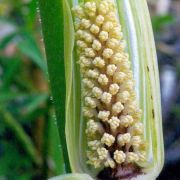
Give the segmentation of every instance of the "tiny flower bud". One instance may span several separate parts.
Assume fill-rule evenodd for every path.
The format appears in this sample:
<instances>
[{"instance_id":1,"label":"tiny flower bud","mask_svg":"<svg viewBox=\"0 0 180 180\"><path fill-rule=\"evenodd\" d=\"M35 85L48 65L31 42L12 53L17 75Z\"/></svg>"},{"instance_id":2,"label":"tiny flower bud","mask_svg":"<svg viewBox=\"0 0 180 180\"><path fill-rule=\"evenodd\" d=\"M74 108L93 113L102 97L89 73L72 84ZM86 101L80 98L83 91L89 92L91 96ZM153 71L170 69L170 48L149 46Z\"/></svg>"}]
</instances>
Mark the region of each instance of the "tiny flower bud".
<instances>
[{"instance_id":1,"label":"tiny flower bud","mask_svg":"<svg viewBox=\"0 0 180 180\"><path fill-rule=\"evenodd\" d=\"M96 57L93 61L93 63L96 67L101 68L103 68L105 65L105 61L100 57Z\"/></svg>"},{"instance_id":2,"label":"tiny flower bud","mask_svg":"<svg viewBox=\"0 0 180 180\"><path fill-rule=\"evenodd\" d=\"M112 95L110 93L104 92L101 97L101 101L106 104L109 104L111 101Z\"/></svg>"},{"instance_id":3,"label":"tiny flower bud","mask_svg":"<svg viewBox=\"0 0 180 180\"><path fill-rule=\"evenodd\" d=\"M99 38L101 42L103 42L107 40L108 38L108 32L104 31L101 31L99 35Z\"/></svg>"},{"instance_id":4,"label":"tiny flower bud","mask_svg":"<svg viewBox=\"0 0 180 180\"><path fill-rule=\"evenodd\" d=\"M112 117L111 118L108 122L109 123L112 130L115 130L119 127L120 121L117 117L114 116Z\"/></svg>"},{"instance_id":5,"label":"tiny flower bud","mask_svg":"<svg viewBox=\"0 0 180 180\"><path fill-rule=\"evenodd\" d=\"M104 17L101 15L99 15L97 16L95 21L98 26L102 25L104 21Z\"/></svg>"},{"instance_id":6,"label":"tiny flower bud","mask_svg":"<svg viewBox=\"0 0 180 180\"><path fill-rule=\"evenodd\" d=\"M126 155L123 151L116 150L114 153L114 160L119 164L123 163L125 161Z\"/></svg>"},{"instance_id":7,"label":"tiny flower bud","mask_svg":"<svg viewBox=\"0 0 180 180\"><path fill-rule=\"evenodd\" d=\"M117 143L121 146L123 146L128 143L130 143L131 137L130 133L124 133L126 134L122 134L118 135L117 139Z\"/></svg>"},{"instance_id":8,"label":"tiny flower bud","mask_svg":"<svg viewBox=\"0 0 180 180\"><path fill-rule=\"evenodd\" d=\"M105 133L104 134L102 138L101 137L101 142L109 147L114 143L115 139L111 134Z\"/></svg>"},{"instance_id":9,"label":"tiny flower bud","mask_svg":"<svg viewBox=\"0 0 180 180\"><path fill-rule=\"evenodd\" d=\"M126 154L126 162L129 163L138 162L139 160L139 158L137 154L133 152L129 152L127 153Z\"/></svg>"},{"instance_id":10,"label":"tiny flower bud","mask_svg":"<svg viewBox=\"0 0 180 180\"><path fill-rule=\"evenodd\" d=\"M103 91L99 88L98 87L94 87L92 90L93 95L98 99L100 99L102 95Z\"/></svg>"},{"instance_id":11,"label":"tiny flower bud","mask_svg":"<svg viewBox=\"0 0 180 180\"><path fill-rule=\"evenodd\" d=\"M105 48L107 49L104 49L103 54L102 52L103 57L107 59L111 57L113 54L113 50L109 48Z\"/></svg>"},{"instance_id":12,"label":"tiny flower bud","mask_svg":"<svg viewBox=\"0 0 180 180\"><path fill-rule=\"evenodd\" d=\"M92 46L93 49L97 51L101 50L102 45L101 44L98 40L94 40Z\"/></svg>"},{"instance_id":13,"label":"tiny flower bud","mask_svg":"<svg viewBox=\"0 0 180 180\"><path fill-rule=\"evenodd\" d=\"M99 33L99 29L100 30L98 26L94 24L93 24L90 29L91 33L95 34Z\"/></svg>"},{"instance_id":14,"label":"tiny flower bud","mask_svg":"<svg viewBox=\"0 0 180 180\"><path fill-rule=\"evenodd\" d=\"M107 66L107 68L106 72L109 76L113 76L117 68L114 64L111 64Z\"/></svg>"},{"instance_id":15,"label":"tiny flower bud","mask_svg":"<svg viewBox=\"0 0 180 180\"><path fill-rule=\"evenodd\" d=\"M104 74L100 74L99 79L98 77L98 82L102 85L107 85L109 80L108 79L106 75Z\"/></svg>"},{"instance_id":16,"label":"tiny flower bud","mask_svg":"<svg viewBox=\"0 0 180 180\"><path fill-rule=\"evenodd\" d=\"M117 94L119 90L119 85L115 83L113 84L111 84L109 88L109 92L113 95Z\"/></svg>"},{"instance_id":17,"label":"tiny flower bud","mask_svg":"<svg viewBox=\"0 0 180 180\"><path fill-rule=\"evenodd\" d=\"M108 158L108 150L106 148L102 147L103 148L98 148L97 151L99 158L99 159L103 160Z\"/></svg>"},{"instance_id":18,"label":"tiny flower bud","mask_svg":"<svg viewBox=\"0 0 180 180\"><path fill-rule=\"evenodd\" d=\"M120 103L122 102L115 102L117 103L113 104L112 109L113 114L115 114L115 115L121 112L124 108L124 106Z\"/></svg>"},{"instance_id":19,"label":"tiny flower bud","mask_svg":"<svg viewBox=\"0 0 180 180\"><path fill-rule=\"evenodd\" d=\"M107 121L110 114L110 112L108 111L99 111L98 115L99 116L97 117L103 121Z\"/></svg>"}]
</instances>

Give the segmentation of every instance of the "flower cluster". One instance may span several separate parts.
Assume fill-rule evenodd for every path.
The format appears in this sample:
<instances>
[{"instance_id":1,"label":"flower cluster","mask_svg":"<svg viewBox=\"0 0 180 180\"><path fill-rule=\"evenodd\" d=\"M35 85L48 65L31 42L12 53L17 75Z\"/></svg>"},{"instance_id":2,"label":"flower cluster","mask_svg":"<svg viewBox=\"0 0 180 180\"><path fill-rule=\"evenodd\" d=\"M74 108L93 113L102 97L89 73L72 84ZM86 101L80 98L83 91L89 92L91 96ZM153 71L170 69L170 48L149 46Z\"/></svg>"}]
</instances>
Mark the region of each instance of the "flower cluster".
<instances>
[{"instance_id":1,"label":"flower cluster","mask_svg":"<svg viewBox=\"0 0 180 180\"><path fill-rule=\"evenodd\" d=\"M128 55L125 50L126 46L126 42L123 39L123 35L120 24L117 17L116 7L114 2L110 0L102 0L97 2L93 1L86 2L84 5L74 7L73 12L75 15L76 45L79 58L79 62L82 75L83 95L84 102L83 113L86 120L87 118L87 126L86 131L88 144L87 158L87 162L96 168L102 167L102 166L114 168L120 164L125 163L136 163L145 159L145 144L143 140L143 126L140 121L141 115L141 111L138 106L136 101L136 97L134 89L134 80Z\"/></svg>"}]
</instances>

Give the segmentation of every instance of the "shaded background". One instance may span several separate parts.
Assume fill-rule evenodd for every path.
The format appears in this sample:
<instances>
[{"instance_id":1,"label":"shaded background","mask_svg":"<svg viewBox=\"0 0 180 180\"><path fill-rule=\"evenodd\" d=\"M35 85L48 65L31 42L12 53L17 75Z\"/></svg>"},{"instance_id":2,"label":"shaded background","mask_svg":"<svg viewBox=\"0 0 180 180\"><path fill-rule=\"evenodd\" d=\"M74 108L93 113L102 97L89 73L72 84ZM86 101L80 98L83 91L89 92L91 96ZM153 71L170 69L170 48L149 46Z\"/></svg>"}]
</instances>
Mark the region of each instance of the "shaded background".
<instances>
[{"instance_id":1,"label":"shaded background","mask_svg":"<svg viewBox=\"0 0 180 180\"><path fill-rule=\"evenodd\" d=\"M61 149L57 132L52 100L49 89L46 65L42 40L37 3L35 0L0 0L0 180L11 180L16 179L20 180L37 179L47 179L47 177L55 176L63 169L62 158L59 152ZM158 56L161 84L164 135L165 147L165 166L158 180L180 180L180 0L149 0L149 5L155 37Z\"/></svg>"}]
</instances>

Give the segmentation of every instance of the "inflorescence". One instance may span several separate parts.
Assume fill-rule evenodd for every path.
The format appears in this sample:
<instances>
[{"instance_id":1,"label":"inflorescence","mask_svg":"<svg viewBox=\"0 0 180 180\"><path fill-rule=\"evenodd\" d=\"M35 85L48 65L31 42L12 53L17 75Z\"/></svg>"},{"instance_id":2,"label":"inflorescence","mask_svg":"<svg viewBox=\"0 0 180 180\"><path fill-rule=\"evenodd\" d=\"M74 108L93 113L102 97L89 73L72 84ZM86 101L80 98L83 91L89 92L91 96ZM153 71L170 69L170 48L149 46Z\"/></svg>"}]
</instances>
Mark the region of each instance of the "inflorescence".
<instances>
[{"instance_id":1,"label":"inflorescence","mask_svg":"<svg viewBox=\"0 0 180 180\"><path fill-rule=\"evenodd\" d=\"M87 151L87 163L95 167L93 168L106 167L115 168L120 165L145 161L145 143L143 139L143 126L140 121L141 115L141 111L138 106L135 93L133 75L128 55L125 50L126 48L126 43L123 38L123 34L121 30L121 26L117 17L116 7L114 2L110 0L103 0L96 2L91 0L82 5L74 6L73 11L75 18L76 41L75 41L79 58L79 63L82 75L83 93L84 106L83 111L84 116L87 120L87 125L86 129L88 150Z\"/></svg>"}]
</instances>

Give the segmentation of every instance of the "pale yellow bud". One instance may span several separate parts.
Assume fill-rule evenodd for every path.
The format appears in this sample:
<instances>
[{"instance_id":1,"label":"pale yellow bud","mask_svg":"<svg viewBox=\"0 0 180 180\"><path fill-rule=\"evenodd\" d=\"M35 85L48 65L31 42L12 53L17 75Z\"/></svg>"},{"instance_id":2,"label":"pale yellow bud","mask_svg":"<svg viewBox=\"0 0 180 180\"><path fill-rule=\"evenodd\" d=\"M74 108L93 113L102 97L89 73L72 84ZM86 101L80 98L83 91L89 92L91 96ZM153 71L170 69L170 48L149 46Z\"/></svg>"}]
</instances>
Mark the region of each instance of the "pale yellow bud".
<instances>
[{"instance_id":1,"label":"pale yellow bud","mask_svg":"<svg viewBox=\"0 0 180 180\"><path fill-rule=\"evenodd\" d=\"M94 40L92 46L93 49L97 51L101 50L102 45L101 44L98 40Z\"/></svg>"},{"instance_id":2,"label":"pale yellow bud","mask_svg":"<svg viewBox=\"0 0 180 180\"><path fill-rule=\"evenodd\" d=\"M120 118L120 124L125 127L127 127L131 125L132 125L133 121L134 121L132 117L133 116L127 115L121 115Z\"/></svg>"},{"instance_id":3,"label":"pale yellow bud","mask_svg":"<svg viewBox=\"0 0 180 180\"><path fill-rule=\"evenodd\" d=\"M133 152L129 152L127 153L126 154L126 162L129 163L138 162L139 160L139 158L137 154Z\"/></svg>"},{"instance_id":4,"label":"pale yellow bud","mask_svg":"<svg viewBox=\"0 0 180 180\"><path fill-rule=\"evenodd\" d=\"M117 117L113 116L112 116L110 120L108 120L108 124L109 123L112 130L115 130L119 127L120 121Z\"/></svg>"},{"instance_id":5,"label":"pale yellow bud","mask_svg":"<svg viewBox=\"0 0 180 180\"><path fill-rule=\"evenodd\" d=\"M124 106L120 103L122 102L115 102L117 103L113 104L112 109L112 113L115 114L115 115L120 113L124 108Z\"/></svg>"},{"instance_id":6,"label":"pale yellow bud","mask_svg":"<svg viewBox=\"0 0 180 180\"><path fill-rule=\"evenodd\" d=\"M92 141L90 141L89 140L88 145L92 150L96 150L101 147L102 143L100 141L96 140Z\"/></svg>"},{"instance_id":7,"label":"pale yellow bud","mask_svg":"<svg viewBox=\"0 0 180 180\"><path fill-rule=\"evenodd\" d=\"M111 102L112 96L110 93L104 92L101 97L101 101L106 104L109 104Z\"/></svg>"},{"instance_id":8,"label":"pale yellow bud","mask_svg":"<svg viewBox=\"0 0 180 180\"><path fill-rule=\"evenodd\" d=\"M84 86L88 88L93 88L94 86L94 85L93 81L92 81L87 78L83 78L83 80L82 81Z\"/></svg>"},{"instance_id":9,"label":"pale yellow bud","mask_svg":"<svg viewBox=\"0 0 180 180\"><path fill-rule=\"evenodd\" d=\"M86 75L91 78L97 79L99 75L99 71L96 69L92 69L94 70L91 69L89 70L87 70Z\"/></svg>"},{"instance_id":10,"label":"pale yellow bud","mask_svg":"<svg viewBox=\"0 0 180 180\"><path fill-rule=\"evenodd\" d=\"M94 117L95 115L96 117L96 111L97 110L86 107L84 107L83 109L83 113L85 117L90 118Z\"/></svg>"},{"instance_id":11,"label":"pale yellow bud","mask_svg":"<svg viewBox=\"0 0 180 180\"><path fill-rule=\"evenodd\" d=\"M82 49L87 48L87 45L84 41L78 40L76 43L79 48Z\"/></svg>"},{"instance_id":12,"label":"pale yellow bud","mask_svg":"<svg viewBox=\"0 0 180 180\"><path fill-rule=\"evenodd\" d=\"M79 30L76 32L76 36L78 40L79 39L83 38L84 32L83 30Z\"/></svg>"},{"instance_id":13,"label":"pale yellow bud","mask_svg":"<svg viewBox=\"0 0 180 180\"><path fill-rule=\"evenodd\" d=\"M126 76L126 74L122 72L116 72L113 77L114 82L118 83L122 83L123 81Z\"/></svg>"},{"instance_id":14,"label":"pale yellow bud","mask_svg":"<svg viewBox=\"0 0 180 180\"><path fill-rule=\"evenodd\" d=\"M99 37L100 41L105 42L107 39L108 41L108 32L104 31L102 31L99 33Z\"/></svg>"},{"instance_id":15,"label":"pale yellow bud","mask_svg":"<svg viewBox=\"0 0 180 180\"><path fill-rule=\"evenodd\" d=\"M123 55L120 53L116 53L112 56L111 61L112 63L117 64L121 63L123 59Z\"/></svg>"},{"instance_id":16,"label":"pale yellow bud","mask_svg":"<svg viewBox=\"0 0 180 180\"><path fill-rule=\"evenodd\" d=\"M116 150L114 153L114 160L119 164L123 163L124 162L126 158L126 154L122 151Z\"/></svg>"},{"instance_id":17,"label":"pale yellow bud","mask_svg":"<svg viewBox=\"0 0 180 180\"><path fill-rule=\"evenodd\" d=\"M105 65L105 61L100 57L96 57L93 61L93 63L96 67L101 68L103 68Z\"/></svg>"},{"instance_id":18,"label":"pale yellow bud","mask_svg":"<svg viewBox=\"0 0 180 180\"><path fill-rule=\"evenodd\" d=\"M99 28L97 25L93 24L90 29L91 33L96 34L98 34L100 29Z\"/></svg>"},{"instance_id":19,"label":"pale yellow bud","mask_svg":"<svg viewBox=\"0 0 180 180\"><path fill-rule=\"evenodd\" d=\"M101 134L104 133L104 130L102 126L99 122L96 122L92 119L91 119L87 122L87 126L86 133L88 136L92 136L96 134L97 133Z\"/></svg>"},{"instance_id":20,"label":"pale yellow bud","mask_svg":"<svg viewBox=\"0 0 180 180\"><path fill-rule=\"evenodd\" d=\"M108 59L109 57L110 59L113 54L113 50L109 48L105 48L102 54L104 58Z\"/></svg>"},{"instance_id":21,"label":"pale yellow bud","mask_svg":"<svg viewBox=\"0 0 180 180\"><path fill-rule=\"evenodd\" d=\"M140 136L133 136L131 139L131 143L133 147L138 148L139 148L139 147L141 144L142 140Z\"/></svg>"},{"instance_id":22,"label":"pale yellow bud","mask_svg":"<svg viewBox=\"0 0 180 180\"><path fill-rule=\"evenodd\" d=\"M109 11L109 7L107 2L106 1L102 1L99 5L98 10L99 14L105 15L103 14L105 14Z\"/></svg>"},{"instance_id":23,"label":"pale yellow bud","mask_svg":"<svg viewBox=\"0 0 180 180\"><path fill-rule=\"evenodd\" d=\"M131 137L130 133L124 133L126 134L122 134L118 135L117 140L118 145L119 143L119 146L124 146L126 144L130 143Z\"/></svg>"},{"instance_id":24,"label":"pale yellow bud","mask_svg":"<svg viewBox=\"0 0 180 180\"><path fill-rule=\"evenodd\" d=\"M109 92L113 95L117 94L119 90L119 85L115 83L113 84L111 84L109 88Z\"/></svg>"},{"instance_id":25,"label":"pale yellow bud","mask_svg":"<svg viewBox=\"0 0 180 180\"><path fill-rule=\"evenodd\" d=\"M102 85L107 85L109 80L108 79L106 75L104 74L100 74L99 79L98 77L98 82Z\"/></svg>"},{"instance_id":26,"label":"pale yellow bud","mask_svg":"<svg viewBox=\"0 0 180 180\"><path fill-rule=\"evenodd\" d=\"M81 66L82 64L82 68L83 66L86 67L90 67L92 63L91 64L91 59L87 58L83 56L80 56L80 60L79 61Z\"/></svg>"},{"instance_id":27,"label":"pale yellow bud","mask_svg":"<svg viewBox=\"0 0 180 180\"><path fill-rule=\"evenodd\" d=\"M102 95L103 91L99 88L98 87L94 87L92 90L93 95L98 99L100 99Z\"/></svg>"},{"instance_id":28,"label":"pale yellow bud","mask_svg":"<svg viewBox=\"0 0 180 180\"><path fill-rule=\"evenodd\" d=\"M81 19L82 18L85 16L83 8L79 6L76 6L72 8L72 10L73 12L76 17Z\"/></svg>"},{"instance_id":29,"label":"pale yellow bud","mask_svg":"<svg viewBox=\"0 0 180 180\"><path fill-rule=\"evenodd\" d=\"M108 32L112 30L113 28L113 23L108 21L104 23L102 27L102 30Z\"/></svg>"},{"instance_id":30,"label":"pale yellow bud","mask_svg":"<svg viewBox=\"0 0 180 180\"><path fill-rule=\"evenodd\" d=\"M107 47L113 49L114 49L118 46L119 42L117 39L111 38L110 40L109 38L106 44ZM120 54L120 53L119 52L119 54Z\"/></svg>"},{"instance_id":31,"label":"pale yellow bud","mask_svg":"<svg viewBox=\"0 0 180 180\"><path fill-rule=\"evenodd\" d=\"M123 103L127 102L128 98L129 100L130 94L128 91L122 91L124 92L119 92L117 95L117 101L121 101L119 102Z\"/></svg>"},{"instance_id":32,"label":"pale yellow bud","mask_svg":"<svg viewBox=\"0 0 180 180\"><path fill-rule=\"evenodd\" d=\"M117 69L117 68L118 67L113 64L109 64L107 67L106 73L110 76L113 76Z\"/></svg>"},{"instance_id":33,"label":"pale yellow bud","mask_svg":"<svg viewBox=\"0 0 180 180\"><path fill-rule=\"evenodd\" d=\"M116 141L115 140L114 136L110 135L112 134L104 133L103 137L101 138L101 142L109 147L113 145L112 144Z\"/></svg>"},{"instance_id":34,"label":"pale yellow bud","mask_svg":"<svg viewBox=\"0 0 180 180\"><path fill-rule=\"evenodd\" d=\"M98 116L99 119L103 121L107 121L110 114L110 113L111 112L107 111L103 110L105 111L99 111Z\"/></svg>"},{"instance_id":35,"label":"pale yellow bud","mask_svg":"<svg viewBox=\"0 0 180 180\"><path fill-rule=\"evenodd\" d=\"M120 28L116 27L117 28L114 28L110 31L109 36L112 38L114 38L118 40L121 40L123 36L122 31L121 33Z\"/></svg>"},{"instance_id":36,"label":"pale yellow bud","mask_svg":"<svg viewBox=\"0 0 180 180\"><path fill-rule=\"evenodd\" d=\"M92 58L95 57L96 54L95 53L93 49L91 48L85 48L85 56Z\"/></svg>"},{"instance_id":37,"label":"pale yellow bud","mask_svg":"<svg viewBox=\"0 0 180 180\"><path fill-rule=\"evenodd\" d=\"M138 122L135 124L134 125L132 128L132 133L136 135L140 135L143 134L143 124L140 122Z\"/></svg>"},{"instance_id":38,"label":"pale yellow bud","mask_svg":"<svg viewBox=\"0 0 180 180\"><path fill-rule=\"evenodd\" d=\"M115 12L111 11L105 16L106 20L111 21L115 22L114 21L116 22L117 21Z\"/></svg>"},{"instance_id":39,"label":"pale yellow bud","mask_svg":"<svg viewBox=\"0 0 180 180\"><path fill-rule=\"evenodd\" d=\"M95 21L98 26L102 25L104 21L104 17L101 15L99 15L97 16Z\"/></svg>"},{"instance_id":40,"label":"pale yellow bud","mask_svg":"<svg viewBox=\"0 0 180 180\"><path fill-rule=\"evenodd\" d=\"M90 20L84 19L82 19L80 24L82 28L87 29L91 26L91 24Z\"/></svg>"},{"instance_id":41,"label":"pale yellow bud","mask_svg":"<svg viewBox=\"0 0 180 180\"><path fill-rule=\"evenodd\" d=\"M99 158L99 159L103 160L108 158L108 150L106 148L102 147L100 148L98 148L97 151Z\"/></svg>"},{"instance_id":42,"label":"pale yellow bud","mask_svg":"<svg viewBox=\"0 0 180 180\"><path fill-rule=\"evenodd\" d=\"M89 97L85 97L85 104L90 107L93 108L95 108L97 106L97 102L96 99Z\"/></svg>"},{"instance_id":43,"label":"pale yellow bud","mask_svg":"<svg viewBox=\"0 0 180 180\"><path fill-rule=\"evenodd\" d=\"M86 2L84 6L86 14L91 17L94 16L95 16L96 12L96 3L94 2Z\"/></svg>"}]
</instances>

